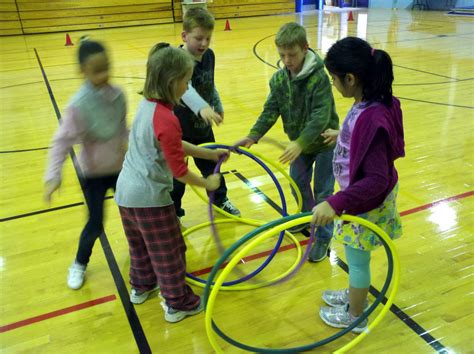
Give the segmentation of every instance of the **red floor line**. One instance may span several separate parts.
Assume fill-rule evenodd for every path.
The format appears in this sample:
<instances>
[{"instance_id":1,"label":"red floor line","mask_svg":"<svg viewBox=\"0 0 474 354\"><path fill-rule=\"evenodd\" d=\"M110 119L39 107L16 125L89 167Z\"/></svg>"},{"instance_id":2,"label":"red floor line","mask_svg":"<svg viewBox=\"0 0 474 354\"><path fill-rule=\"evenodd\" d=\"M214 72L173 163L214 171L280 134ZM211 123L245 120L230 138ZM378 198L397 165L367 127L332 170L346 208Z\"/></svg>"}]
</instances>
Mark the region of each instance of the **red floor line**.
<instances>
[{"instance_id":1,"label":"red floor line","mask_svg":"<svg viewBox=\"0 0 474 354\"><path fill-rule=\"evenodd\" d=\"M457 200L465 198L474 195L474 191L470 191L461 194L450 197L445 198L414 208L406 210L400 213L401 216L404 216L428 209L443 202L448 202ZM266 256L272 252L272 249L267 251L261 252L256 254L245 257L244 260L245 262ZM210 267L203 269L192 272L193 275L197 276L206 274L211 272L213 267ZM294 244L284 246L280 247L279 252L287 251L296 247ZM307 244L308 240L304 240L300 242L302 246ZM224 268L228 263L227 261L221 265L220 269Z\"/></svg>"},{"instance_id":2,"label":"red floor line","mask_svg":"<svg viewBox=\"0 0 474 354\"><path fill-rule=\"evenodd\" d=\"M6 332L14 329L32 324L38 322L46 320L51 318L56 317L87 308L104 303L116 300L116 295L110 295L104 297L89 301L69 307L47 313L20 321L16 322L0 327L0 333Z\"/></svg>"},{"instance_id":3,"label":"red floor line","mask_svg":"<svg viewBox=\"0 0 474 354\"><path fill-rule=\"evenodd\" d=\"M107 302L116 300L116 295L110 295L105 297L104 297L55 311L27 319L3 326L0 327L0 333L6 332L17 328L25 326L48 319L83 309ZM404 216L428 209L442 202L448 202L461 199L472 196L474 195L474 191L470 191L458 195L446 198L430 203L411 209L401 212L400 215ZM263 257L271 253L272 249L245 257L243 262L246 262ZM212 267L208 267L191 273L196 276L197 276L209 273L212 269ZM283 252L297 247L293 244L281 246L278 252ZM304 240L299 243L303 246L307 244L309 240ZM228 263L226 262L220 267L223 268Z\"/></svg>"},{"instance_id":4,"label":"red floor line","mask_svg":"<svg viewBox=\"0 0 474 354\"><path fill-rule=\"evenodd\" d=\"M461 194L446 198L430 203L411 209L401 212L400 215L403 216L411 214L428 209L436 205L444 202L448 202L465 198L474 195L474 191L470 191Z\"/></svg>"}]
</instances>

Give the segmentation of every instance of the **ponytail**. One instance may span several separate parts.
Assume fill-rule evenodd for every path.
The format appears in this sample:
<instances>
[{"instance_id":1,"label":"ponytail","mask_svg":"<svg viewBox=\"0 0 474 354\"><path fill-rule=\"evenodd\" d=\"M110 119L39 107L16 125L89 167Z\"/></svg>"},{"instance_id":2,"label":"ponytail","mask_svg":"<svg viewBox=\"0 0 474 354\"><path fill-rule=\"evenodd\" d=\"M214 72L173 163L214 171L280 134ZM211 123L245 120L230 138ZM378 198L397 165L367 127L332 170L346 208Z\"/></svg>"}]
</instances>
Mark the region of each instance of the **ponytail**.
<instances>
[{"instance_id":1,"label":"ponytail","mask_svg":"<svg viewBox=\"0 0 474 354\"><path fill-rule=\"evenodd\" d=\"M363 99L366 101L380 101L386 105L390 105L392 101L392 83L394 79L392 61L388 53L382 50L376 49L372 49L371 51L374 64L369 72L369 77L363 88Z\"/></svg>"},{"instance_id":2,"label":"ponytail","mask_svg":"<svg viewBox=\"0 0 474 354\"><path fill-rule=\"evenodd\" d=\"M365 41L359 38L353 37L348 37L338 41L329 49L324 62L328 71L339 77L342 83L346 74L352 73L355 76L362 87L363 101L378 101L390 106L392 100L392 83L394 79L393 74L392 62L390 56L385 51L373 48Z\"/></svg>"}]
</instances>

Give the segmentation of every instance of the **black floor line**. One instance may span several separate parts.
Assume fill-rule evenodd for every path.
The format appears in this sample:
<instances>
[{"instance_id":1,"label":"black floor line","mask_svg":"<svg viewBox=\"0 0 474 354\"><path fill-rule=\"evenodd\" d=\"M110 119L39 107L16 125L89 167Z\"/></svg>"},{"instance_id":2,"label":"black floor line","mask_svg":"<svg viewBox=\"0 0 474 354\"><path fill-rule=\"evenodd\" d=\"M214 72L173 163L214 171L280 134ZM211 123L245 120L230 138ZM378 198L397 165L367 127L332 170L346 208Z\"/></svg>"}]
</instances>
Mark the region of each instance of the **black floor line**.
<instances>
[{"instance_id":1,"label":"black floor line","mask_svg":"<svg viewBox=\"0 0 474 354\"><path fill-rule=\"evenodd\" d=\"M130 302L128 291L109 243L104 231L100 236L100 241L105 255L122 303L124 310L126 314L139 351L141 353L151 353L151 349L148 342L134 307ZM34 51L46 86L58 121L60 120L61 116L60 112L43 66L36 48L35 47ZM71 150L70 155L83 192L84 190L82 179L83 174L78 163L74 150Z\"/></svg>"},{"instance_id":2,"label":"black floor line","mask_svg":"<svg viewBox=\"0 0 474 354\"><path fill-rule=\"evenodd\" d=\"M15 153L27 152L43 150L47 150L50 148L48 147L42 147L38 148L32 148L28 149L12 150L0 151L0 154Z\"/></svg>"},{"instance_id":3,"label":"black floor line","mask_svg":"<svg viewBox=\"0 0 474 354\"><path fill-rule=\"evenodd\" d=\"M426 330L396 305L392 304L390 311L394 314L401 320L421 338L434 349L439 353L448 354L449 352L440 341L436 339ZM247 178L237 171L230 171L249 187L253 192L258 194L263 199L279 213L282 214L282 209L259 189L252 184ZM348 267L346 263L339 258L337 258L337 264L348 274ZM371 286L369 290L372 295L376 297L380 294L378 290ZM385 304L387 300L385 296L382 302Z\"/></svg>"},{"instance_id":4,"label":"black floor line","mask_svg":"<svg viewBox=\"0 0 474 354\"><path fill-rule=\"evenodd\" d=\"M76 202L78 203L73 203L56 207L30 212L22 214L18 214L16 215L3 218L0 219L0 222L3 222L12 220L19 219L36 215L41 214L52 212L59 210L70 208L78 206L84 205L84 202ZM113 199L113 196L106 196L103 200L108 200ZM225 175L229 173L229 171L225 171L220 174Z\"/></svg>"}]
</instances>

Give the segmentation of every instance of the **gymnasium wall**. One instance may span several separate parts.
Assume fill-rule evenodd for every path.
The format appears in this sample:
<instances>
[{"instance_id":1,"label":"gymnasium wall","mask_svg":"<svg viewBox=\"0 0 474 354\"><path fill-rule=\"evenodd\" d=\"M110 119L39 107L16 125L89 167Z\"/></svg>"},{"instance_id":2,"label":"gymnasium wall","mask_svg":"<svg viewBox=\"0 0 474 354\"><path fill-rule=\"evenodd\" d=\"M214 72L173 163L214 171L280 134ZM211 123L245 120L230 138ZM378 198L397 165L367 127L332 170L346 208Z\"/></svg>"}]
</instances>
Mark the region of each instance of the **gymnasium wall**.
<instances>
[{"instance_id":1,"label":"gymnasium wall","mask_svg":"<svg viewBox=\"0 0 474 354\"><path fill-rule=\"evenodd\" d=\"M0 35L8 35L23 34L22 30L19 15L17 9L15 0L2 0L0 3Z\"/></svg>"},{"instance_id":2,"label":"gymnasium wall","mask_svg":"<svg viewBox=\"0 0 474 354\"><path fill-rule=\"evenodd\" d=\"M79 30L130 26L177 22L182 21L182 11L181 0L39 0L0 0L0 35L28 34L54 32L65 32ZM216 19L277 14L295 12L295 0L216 0L207 4L208 8L214 15Z\"/></svg>"},{"instance_id":3,"label":"gymnasium wall","mask_svg":"<svg viewBox=\"0 0 474 354\"><path fill-rule=\"evenodd\" d=\"M215 0L207 3L207 7L216 19L223 19L237 17L242 17L266 15L270 15L295 12L295 4L294 0ZM182 21L182 11L181 0L171 0L174 2L175 20L178 21Z\"/></svg>"}]
</instances>

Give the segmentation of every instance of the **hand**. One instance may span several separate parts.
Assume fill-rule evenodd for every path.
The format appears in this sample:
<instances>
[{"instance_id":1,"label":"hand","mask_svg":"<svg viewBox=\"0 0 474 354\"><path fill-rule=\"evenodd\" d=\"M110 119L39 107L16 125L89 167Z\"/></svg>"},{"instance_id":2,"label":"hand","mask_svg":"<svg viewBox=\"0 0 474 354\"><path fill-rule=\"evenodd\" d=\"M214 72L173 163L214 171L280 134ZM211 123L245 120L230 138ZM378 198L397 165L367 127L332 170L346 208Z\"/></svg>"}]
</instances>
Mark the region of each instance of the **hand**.
<instances>
[{"instance_id":1,"label":"hand","mask_svg":"<svg viewBox=\"0 0 474 354\"><path fill-rule=\"evenodd\" d=\"M52 180L45 183L44 198L45 202L49 205L51 204L52 194L57 190L58 190L61 184L61 180L57 179L59 180Z\"/></svg>"},{"instance_id":2,"label":"hand","mask_svg":"<svg viewBox=\"0 0 474 354\"><path fill-rule=\"evenodd\" d=\"M302 150L302 149L298 143L294 141L292 141L286 148L283 153L279 158L279 161L282 163L292 162L301 154Z\"/></svg>"},{"instance_id":3,"label":"hand","mask_svg":"<svg viewBox=\"0 0 474 354\"><path fill-rule=\"evenodd\" d=\"M313 215L311 220L311 224L314 224L318 226L324 226L332 222L336 215L335 211L334 210L328 202L325 201L317 205L312 209Z\"/></svg>"},{"instance_id":4,"label":"hand","mask_svg":"<svg viewBox=\"0 0 474 354\"><path fill-rule=\"evenodd\" d=\"M221 175L219 174L212 174L205 179L205 186L206 190L211 191L213 191L219 188L221 181Z\"/></svg>"},{"instance_id":5,"label":"hand","mask_svg":"<svg viewBox=\"0 0 474 354\"><path fill-rule=\"evenodd\" d=\"M224 157L223 163L224 161L225 163L228 159L230 155L229 151L225 149L223 149L217 148L219 149L210 150L211 154L211 160L218 162L220 159Z\"/></svg>"},{"instance_id":6,"label":"hand","mask_svg":"<svg viewBox=\"0 0 474 354\"><path fill-rule=\"evenodd\" d=\"M325 138L324 143L328 145L334 144L337 140L337 138L339 134L339 130L329 129L328 129L322 133L321 136L323 136Z\"/></svg>"},{"instance_id":7,"label":"hand","mask_svg":"<svg viewBox=\"0 0 474 354\"><path fill-rule=\"evenodd\" d=\"M223 120L223 112L222 114L221 112L222 116L214 111L211 107L208 106L200 110L200 115L202 119L206 121L211 126L213 122L217 125L219 125Z\"/></svg>"},{"instance_id":8,"label":"hand","mask_svg":"<svg viewBox=\"0 0 474 354\"><path fill-rule=\"evenodd\" d=\"M250 148L254 143L255 145L256 141L248 137L246 137L236 142L233 146L236 147L241 147Z\"/></svg>"}]
</instances>

